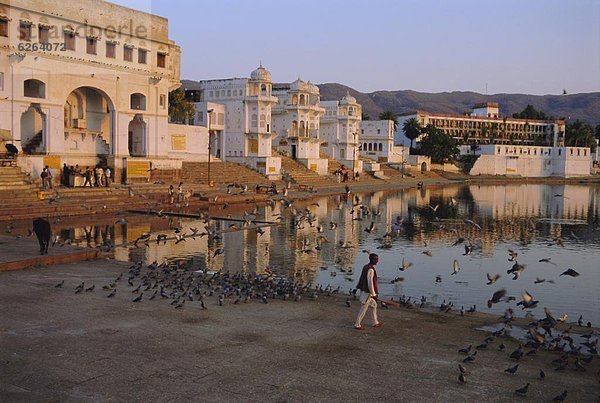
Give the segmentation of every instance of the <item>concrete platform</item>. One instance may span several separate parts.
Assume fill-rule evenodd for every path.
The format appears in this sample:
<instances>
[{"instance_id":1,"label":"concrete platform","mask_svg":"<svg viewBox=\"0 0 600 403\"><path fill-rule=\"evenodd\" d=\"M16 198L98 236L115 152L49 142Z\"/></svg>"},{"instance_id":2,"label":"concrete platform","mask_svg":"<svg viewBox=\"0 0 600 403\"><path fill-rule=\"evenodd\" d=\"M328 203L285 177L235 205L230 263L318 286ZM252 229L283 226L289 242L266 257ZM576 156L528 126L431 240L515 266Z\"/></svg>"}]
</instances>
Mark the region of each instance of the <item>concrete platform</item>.
<instances>
[{"instance_id":1,"label":"concrete platform","mask_svg":"<svg viewBox=\"0 0 600 403\"><path fill-rule=\"evenodd\" d=\"M217 302L217 294L205 298L207 310L201 309L199 301L187 302L182 309L175 309L168 298L149 300L149 290L139 304L131 301L136 295L126 283L128 265L109 261L96 261L4 273L0 273L0 341L0 402L58 401L93 402L235 401L254 402L343 402L350 401L415 402L495 402L548 401L568 389L568 402L599 402L598 373L600 363L597 357L580 372L571 363L565 371L556 371L550 362L561 354L542 350L535 355L523 357L515 376L503 372L517 363L508 357L518 344L515 340L501 336L480 352L473 363L462 364L470 371L465 385L458 384L458 365L465 358L456 350L470 344L477 345L489 334L476 328L498 322L498 317L480 314L464 316L414 309L390 309L379 312L383 327L374 330L366 317L364 331L355 331L352 325L359 306L354 300L350 308L345 307L345 297L320 297L316 300L303 299L299 302L276 300L235 304L228 297L222 307ZM125 274L116 286L119 292L111 299L101 287L115 280L121 272ZM82 282L88 287L95 285L94 291L75 294L75 287ZM526 397L517 395L514 390L527 384L531 384ZM574 326L572 334L591 330ZM539 380L539 369L545 370L546 380ZM497 347L502 343L507 345L503 352Z\"/></svg>"},{"instance_id":2,"label":"concrete platform","mask_svg":"<svg viewBox=\"0 0 600 403\"><path fill-rule=\"evenodd\" d=\"M97 250L71 246L70 245L50 247L47 255L40 255L39 248L39 244L34 236L30 239L26 239L8 236L0 236L0 272L7 271L18 270L26 268L48 266L56 264L71 263L103 258L108 255Z\"/></svg>"}]
</instances>

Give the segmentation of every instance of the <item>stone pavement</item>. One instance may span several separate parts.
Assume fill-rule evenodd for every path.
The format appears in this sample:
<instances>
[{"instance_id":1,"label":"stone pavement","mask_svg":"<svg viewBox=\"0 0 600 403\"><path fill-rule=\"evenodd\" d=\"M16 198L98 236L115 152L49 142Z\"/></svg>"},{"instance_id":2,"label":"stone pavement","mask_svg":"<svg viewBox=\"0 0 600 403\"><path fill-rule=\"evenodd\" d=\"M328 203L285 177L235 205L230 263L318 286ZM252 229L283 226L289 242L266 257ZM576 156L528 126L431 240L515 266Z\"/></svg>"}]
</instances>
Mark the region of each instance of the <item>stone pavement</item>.
<instances>
[{"instance_id":1,"label":"stone pavement","mask_svg":"<svg viewBox=\"0 0 600 403\"><path fill-rule=\"evenodd\" d=\"M384 328L356 331L351 327L359 307L355 301L349 309L344 305L345 297L325 297L297 302L277 300L264 304L256 300L235 305L228 299L221 307L214 296L206 299L207 310L202 310L197 301L187 303L183 309L176 309L162 298L133 303L134 295L126 282L128 265L111 261L94 261L0 273L0 346L0 401L10 402L53 401L338 401L478 401L501 402L527 400L547 402L567 388L569 401L596 402L600 399L598 376L600 365L598 357L582 373L571 365L564 371L555 371L550 362L561 354L544 351L521 358L519 371L513 376L502 371L516 363L507 356L518 346L515 340L501 336L479 353L474 363L464 364L470 371L465 386L458 383L458 365L464 357L456 351L469 344L477 345L488 335L477 327L497 322L497 318L482 314L464 316L414 309L388 309L379 313ZM114 280L120 273L126 273L115 297L109 299L101 286ZM75 287L82 282L87 286L95 285L95 291L75 293ZM527 398L516 396L515 390L531 382ZM537 374L542 368L548 376L542 382ZM572 333L589 331L574 327ZM507 345L504 351L497 349L500 343ZM64 280L62 288L54 287Z\"/></svg>"},{"instance_id":2,"label":"stone pavement","mask_svg":"<svg viewBox=\"0 0 600 403\"><path fill-rule=\"evenodd\" d=\"M30 267L34 267L47 266L55 264L76 262L101 258L105 256L102 252L95 250L68 245L58 245L49 247L47 255L40 255L39 248L39 244L35 235L28 238L0 235L0 272L5 271L17 270Z\"/></svg>"}]
</instances>

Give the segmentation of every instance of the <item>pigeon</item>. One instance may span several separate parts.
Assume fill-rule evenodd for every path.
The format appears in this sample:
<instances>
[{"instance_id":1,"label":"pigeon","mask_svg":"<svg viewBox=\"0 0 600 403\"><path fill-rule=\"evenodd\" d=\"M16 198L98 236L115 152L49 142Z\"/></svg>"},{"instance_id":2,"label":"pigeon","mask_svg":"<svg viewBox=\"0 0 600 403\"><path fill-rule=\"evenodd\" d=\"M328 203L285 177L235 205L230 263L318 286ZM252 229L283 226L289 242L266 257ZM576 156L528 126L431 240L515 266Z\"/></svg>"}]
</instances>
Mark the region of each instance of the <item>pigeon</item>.
<instances>
[{"instance_id":1,"label":"pigeon","mask_svg":"<svg viewBox=\"0 0 600 403\"><path fill-rule=\"evenodd\" d=\"M469 372L466 368L459 363L458 366L459 370L461 374L467 375Z\"/></svg>"},{"instance_id":2,"label":"pigeon","mask_svg":"<svg viewBox=\"0 0 600 403\"><path fill-rule=\"evenodd\" d=\"M141 301L143 296L143 291L139 296L132 300L132 302L136 302L136 303Z\"/></svg>"},{"instance_id":3,"label":"pigeon","mask_svg":"<svg viewBox=\"0 0 600 403\"><path fill-rule=\"evenodd\" d=\"M62 285L63 287L65 281L63 279L62 281L54 286L56 288L62 288Z\"/></svg>"},{"instance_id":4,"label":"pigeon","mask_svg":"<svg viewBox=\"0 0 600 403\"><path fill-rule=\"evenodd\" d=\"M486 284L486 285L490 285L495 283L501 276L498 274L494 274L496 275L492 276L488 273L486 274L488 281Z\"/></svg>"},{"instance_id":5,"label":"pigeon","mask_svg":"<svg viewBox=\"0 0 600 403\"><path fill-rule=\"evenodd\" d=\"M213 257L214 259L215 257L224 253L224 250L222 248L219 248L214 252Z\"/></svg>"},{"instance_id":6,"label":"pigeon","mask_svg":"<svg viewBox=\"0 0 600 403\"><path fill-rule=\"evenodd\" d=\"M519 360L523 357L523 353L524 354L522 345L518 345L520 346L510 354L510 358L517 359L515 360Z\"/></svg>"},{"instance_id":7,"label":"pigeon","mask_svg":"<svg viewBox=\"0 0 600 403\"><path fill-rule=\"evenodd\" d=\"M528 389L530 385L530 383L528 383L523 387L515 390L516 393L523 396L527 394Z\"/></svg>"},{"instance_id":8,"label":"pigeon","mask_svg":"<svg viewBox=\"0 0 600 403\"><path fill-rule=\"evenodd\" d=\"M580 275L578 272L571 268L569 268L559 275L560 276L567 275L572 277L576 277Z\"/></svg>"},{"instance_id":9,"label":"pigeon","mask_svg":"<svg viewBox=\"0 0 600 403\"><path fill-rule=\"evenodd\" d=\"M111 298L115 296L117 292L117 289L113 289L109 295L108 294L107 298Z\"/></svg>"},{"instance_id":10,"label":"pigeon","mask_svg":"<svg viewBox=\"0 0 600 403\"><path fill-rule=\"evenodd\" d=\"M519 364L514 365L516 366L510 367L504 370L504 372L506 372L510 374L515 374L517 372L519 365Z\"/></svg>"},{"instance_id":11,"label":"pigeon","mask_svg":"<svg viewBox=\"0 0 600 403\"><path fill-rule=\"evenodd\" d=\"M459 264L457 259L454 259L453 264L453 272L450 274L453 275L457 274L460 270Z\"/></svg>"},{"instance_id":12,"label":"pigeon","mask_svg":"<svg viewBox=\"0 0 600 403\"><path fill-rule=\"evenodd\" d=\"M403 257L401 265L399 268L400 271L404 271L411 267L413 264L413 263L406 261L404 257Z\"/></svg>"},{"instance_id":13,"label":"pigeon","mask_svg":"<svg viewBox=\"0 0 600 403\"><path fill-rule=\"evenodd\" d=\"M474 353L467 356L467 357L463 359L463 362L467 363L468 362L473 362L475 359L476 354L477 356L477 349Z\"/></svg>"},{"instance_id":14,"label":"pigeon","mask_svg":"<svg viewBox=\"0 0 600 403\"><path fill-rule=\"evenodd\" d=\"M566 398L567 394L567 390L565 389L562 393L556 396L551 400L553 401L564 401Z\"/></svg>"},{"instance_id":15,"label":"pigeon","mask_svg":"<svg viewBox=\"0 0 600 403\"><path fill-rule=\"evenodd\" d=\"M542 370L540 370L539 374L540 380L544 380L546 376L545 372Z\"/></svg>"},{"instance_id":16,"label":"pigeon","mask_svg":"<svg viewBox=\"0 0 600 403\"><path fill-rule=\"evenodd\" d=\"M465 384L467 381L465 374L464 374L461 372L458 377L458 380L460 384Z\"/></svg>"},{"instance_id":17,"label":"pigeon","mask_svg":"<svg viewBox=\"0 0 600 403\"><path fill-rule=\"evenodd\" d=\"M506 295L506 290L504 289L500 289L494 293L491 299L487 301L488 308L491 308L493 304L500 302Z\"/></svg>"}]
</instances>

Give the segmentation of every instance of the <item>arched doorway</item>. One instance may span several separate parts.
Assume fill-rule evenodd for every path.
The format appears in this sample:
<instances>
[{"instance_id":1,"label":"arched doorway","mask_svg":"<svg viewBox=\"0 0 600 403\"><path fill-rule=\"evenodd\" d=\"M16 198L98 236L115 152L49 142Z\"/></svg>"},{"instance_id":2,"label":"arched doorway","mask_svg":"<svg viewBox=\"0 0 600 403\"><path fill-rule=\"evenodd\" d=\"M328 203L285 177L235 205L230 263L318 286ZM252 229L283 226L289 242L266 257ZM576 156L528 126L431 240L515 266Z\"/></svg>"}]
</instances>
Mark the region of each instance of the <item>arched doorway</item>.
<instances>
[{"instance_id":1,"label":"arched doorway","mask_svg":"<svg viewBox=\"0 0 600 403\"><path fill-rule=\"evenodd\" d=\"M114 104L104 92L92 87L81 87L74 90L68 95L64 105L64 117L65 151L69 153L104 156L114 153Z\"/></svg>"},{"instance_id":2,"label":"arched doorway","mask_svg":"<svg viewBox=\"0 0 600 403\"><path fill-rule=\"evenodd\" d=\"M422 162L421 165L421 172L427 172L427 164L426 162Z\"/></svg>"},{"instance_id":3,"label":"arched doorway","mask_svg":"<svg viewBox=\"0 0 600 403\"><path fill-rule=\"evenodd\" d=\"M146 156L146 146L145 142L146 128L146 124L143 119L143 115L137 114L130 122L128 126L128 148L130 156L137 157L141 157Z\"/></svg>"},{"instance_id":4,"label":"arched doorway","mask_svg":"<svg viewBox=\"0 0 600 403\"><path fill-rule=\"evenodd\" d=\"M31 104L27 110L21 115L21 143L22 149L25 154L43 154L46 142L46 114L41 109L40 104Z\"/></svg>"}]
</instances>

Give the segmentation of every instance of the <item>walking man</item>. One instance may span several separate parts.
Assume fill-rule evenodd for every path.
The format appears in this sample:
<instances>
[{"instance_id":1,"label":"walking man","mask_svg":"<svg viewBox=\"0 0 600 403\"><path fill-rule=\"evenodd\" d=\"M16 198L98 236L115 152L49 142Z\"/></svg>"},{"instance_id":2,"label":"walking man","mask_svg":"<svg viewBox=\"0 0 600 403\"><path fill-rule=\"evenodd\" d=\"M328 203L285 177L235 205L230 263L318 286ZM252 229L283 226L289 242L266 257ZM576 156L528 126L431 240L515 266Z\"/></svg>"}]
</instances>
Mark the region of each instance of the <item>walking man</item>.
<instances>
[{"instance_id":1,"label":"walking man","mask_svg":"<svg viewBox=\"0 0 600 403\"><path fill-rule=\"evenodd\" d=\"M369 256L369 263L363 267L357 288L360 292L360 300L362 305L357 317L354 327L357 330L363 330L361 323L369 307L372 308L372 321L374 329L382 326L383 325L378 321L377 312L378 289L377 278L375 267L379 259L377 254L371 253Z\"/></svg>"},{"instance_id":2,"label":"walking man","mask_svg":"<svg viewBox=\"0 0 600 403\"><path fill-rule=\"evenodd\" d=\"M48 165L45 166L47 176L46 174L47 187L48 189L52 189L53 188L52 184L52 180L53 178L52 173Z\"/></svg>"}]
</instances>

